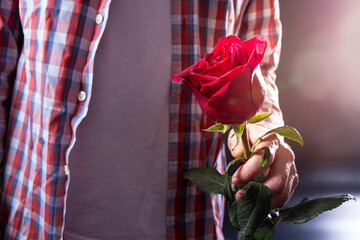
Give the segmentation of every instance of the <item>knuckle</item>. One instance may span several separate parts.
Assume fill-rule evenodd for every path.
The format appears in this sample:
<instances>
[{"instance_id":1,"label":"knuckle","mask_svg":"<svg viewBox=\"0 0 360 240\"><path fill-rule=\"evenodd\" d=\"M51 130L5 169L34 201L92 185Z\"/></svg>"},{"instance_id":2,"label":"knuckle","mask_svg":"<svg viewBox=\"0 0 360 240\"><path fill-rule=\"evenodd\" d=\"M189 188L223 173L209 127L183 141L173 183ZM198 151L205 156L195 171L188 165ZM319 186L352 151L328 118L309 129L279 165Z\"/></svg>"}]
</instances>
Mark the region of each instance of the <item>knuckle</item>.
<instances>
[{"instance_id":1,"label":"knuckle","mask_svg":"<svg viewBox=\"0 0 360 240\"><path fill-rule=\"evenodd\" d=\"M294 152L290 149L287 149L288 158L291 159L292 162L295 161L295 156Z\"/></svg>"},{"instance_id":2,"label":"knuckle","mask_svg":"<svg viewBox=\"0 0 360 240\"><path fill-rule=\"evenodd\" d=\"M275 154L276 154L274 149L270 148L270 156L268 162L269 160L269 165L272 165L275 159Z\"/></svg>"},{"instance_id":3,"label":"knuckle","mask_svg":"<svg viewBox=\"0 0 360 240\"><path fill-rule=\"evenodd\" d=\"M296 172L294 180L294 183L293 183L295 187L298 185L299 181L299 176Z\"/></svg>"},{"instance_id":4,"label":"knuckle","mask_svg":"<svg viewBox=\"0 0 360 240\"><path fill-rule=\"evenodd\" d=\"M295 160L295 155L294 153L289 146L285 143L284 142L283 149L283 154L286 158L287 159L292 162L296 161Z\"/></svg>"},{"instance_id":5,"label":"knuckle","mask_svg":"<svg viewBox=\"0 0 360 240\"><path fill-rule=\"evenodd\" d=\"M272 133L264 137L262 141L260 142L258 146L260 146L257 148L267 147L277 149L280 144L278 143L280 143L278 138L277 138L275 133Z\"/></svg>"},{"instance_id":6,"label":"knuckle","mask_svg":"<svg viewBox=\"0 0 360 240\"><path fill-rule=\"evenodd\" d=\"M294 174L297 174L297 170L296 166L295 161L293 161L291 166L291 170L292 170Z\"/></svg>"}]
</instances>

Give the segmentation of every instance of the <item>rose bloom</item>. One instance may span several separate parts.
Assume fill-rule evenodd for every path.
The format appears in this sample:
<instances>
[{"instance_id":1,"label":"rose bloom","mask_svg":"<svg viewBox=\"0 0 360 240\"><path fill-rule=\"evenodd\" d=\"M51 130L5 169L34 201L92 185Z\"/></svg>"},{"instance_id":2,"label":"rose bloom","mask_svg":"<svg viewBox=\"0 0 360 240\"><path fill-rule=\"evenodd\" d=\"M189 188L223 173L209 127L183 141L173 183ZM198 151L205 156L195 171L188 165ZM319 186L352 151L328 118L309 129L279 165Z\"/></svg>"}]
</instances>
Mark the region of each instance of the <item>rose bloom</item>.
<instances>
[{"instance_id":1,"label":"rose bloom","mask_svg":"<svg viewBox=\"0 0 360 240\"><path fill-rule=\"evenodd\" d=\"M205 54L204 58L199 60L193 65L176 75L171 75L172 79L177 82L183 82L191 89L205 115L218 122L225 124L240 124L253 117L262 105L266 96L266 86L262 77L256 77L255 70L263 58L267 43L264 38L258 35L250 39L243 42L236 36L230 35L231 36L221 38L211 53Z\"/></svg>"}]
</instances>

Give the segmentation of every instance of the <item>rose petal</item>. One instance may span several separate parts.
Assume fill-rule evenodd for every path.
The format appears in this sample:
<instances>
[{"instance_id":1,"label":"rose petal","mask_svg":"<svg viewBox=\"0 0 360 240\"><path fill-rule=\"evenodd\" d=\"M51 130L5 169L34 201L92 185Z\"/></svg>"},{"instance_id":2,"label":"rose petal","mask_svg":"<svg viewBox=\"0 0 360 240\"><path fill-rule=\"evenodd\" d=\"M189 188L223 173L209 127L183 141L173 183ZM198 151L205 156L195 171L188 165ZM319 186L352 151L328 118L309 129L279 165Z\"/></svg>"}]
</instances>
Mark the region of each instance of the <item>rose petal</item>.
<instances>
[{"instance_id":1,"label":"rose petal","mask_svg":"<svg viewBox=\"0 0 360 240\"><path fill-rule=\"evenodd\" d=\"M229 69L233 69L239 66L244 65L247 63L248 56L249 56L246 48L242 45L234 44L230 44L232 45L227 45L226 47L231 54L231 57Z\"/></svg>"},{"instance_id":2,"label":"rose petal","mask_svg":"<svg viewBox=\"0 0 360 240\"><path fill-rule=\"evenodd\" d=\"M248 50L248 54L249 56L253 55L253 60L251 66L255 69L257 65L261 62L264 56L267 44L267 41L262 37L258 35L255 35L254 37L250 39L243 42L246 47Z\"/></svg>"},{"instance_id":3,"label":"rose petal","mask_svg":"<svg viewBox=\"0 0 360 240\"><path fill-rule=\"evenodd\" d=\"M195 88L199 90L200 90L201 86L209 83L210 82L214 81L218 78L212 76L206 75L203 73L207 70L205 69L194 68L196 69L190 69L189 74L191 75L190 78L196 78L196 80L199 84L200 85L199 88Z\"/></svg>"},{"instance_id":4,"label":"rose petal","mask_svg":"<svg viewBox=\"0 0 360 240\"><path fill-rule=\"evenodd\" d=\"M212 52L205 55L203 59L197 61L197 63L180 73L172 76L172 79L177 82L183 81L192 91L204 113L211 118L219 122L229 124L239 124L251 118L261 106L265 98L266 88L265 83L262 78L252 77L253 71L259 64L264 56L267 42L261 37L257 35L255 37L243 42L237 36L221 37Z\"/></svg>"},{"instance_id":5,"label":"rose petal","mask_svg":"<svg viewBox=\"0 0 360 240\"><path fill-rule=\"evenodd\" d=\"M177 74L173 75L176 76L177 76L183 79L186 79L184 78L188 77L189 73L190 70L194 68L198 68L198 66L201 60L197 60L197 62L193 65L187 68L181 72Z\"/></svg>"},{"instance_id":6,"label":"rose petal","mask_svg":"<svg viewBox=\"0 0 360 240\"><path fill-rule=\"evenodd\" d=\"M214 57L210 59L210 63L211 65L215 65L230 57L229 51L228 53L226 50L227 49L222 48L223 52L220 54L216 56L214 54Z\"/></svg>"},{"instance_id":7,"label":"rose petal","mask_svg":"<svg viewBox=\"0 0 360 240\"><path fill-rule=\"evenodd\" d=\"M217 119L213 116L212 111L208 105L208 101L209 99L205 96L203 95L197 90L188 82L184 81L185 85L190 88L190 89L194 95L199 105L202 110L203 113L213 120L215 120Z\"/></svg>"},{"instance_id":8,"label":"rose petal","mask_svg":"<svg viewBox=\"0 0 360 240\"><path fill-rule=\"evenodd\" d=\"M238 37L233 35L229 35L227 38L229 42L233 43L234 44L238 44L243 45L243 43Z\"/></svg>"},{"instance_id":9,"label":"rose petal","mask_svg":"<svg viewBox=\"0 0 360 240\"><path fill-rule=\"evenodd\" d=\"M220 89L228 83L239 74L242 72L245 67L244 65L243 65L232 70L220 77L213 80L213 81L206 83L208 84L203 84L200 90L200 92L204 95L208 97L210 97L216 93Z\"/></svg>"},{"instance_id":10,"label":"rose petal","mask_svg":"<svg viewBox=\"0 0 360 240\"><path fill-rule=\"evenodd\" d=\"M213 53L215 54L219 52L221 48L228 44L240 44L242 45L243 43L239 38L233 35L228 35L230 36L224 37L219 38L218 42L215 47L211 53Z\"/></svg>"},{"instance_id":11,"label":"rose petal","mask_svg":"<svg viewBox=\"0 0 360 240\"><path fill-rule=\"evenodd\" d=\"M183 71L177 74L171 74L171 78L176 82L182 82L182 81L186 82L190 82L192 83L194 87L200 88L200 83L196 82L199 80L195 79L191 79L190 76L190 72L193 68L197 68L200 62L200 60L199 59L196 63Z\"/></svg>"},{"instance_id":12,"label":"rose petal","mask_svg":"<svg viewBox=\"0 0 360 240\"><path fill-rule=\"evenodd\" d=\"M230 60L229 55L228 57L224 59L220 62L219 62L205 70L202 74L211 76L215 77L219 77L225 74L229 70Z\"/></svg>"},{"instance_id":13,"label":"rose petal","mask_svg":"<svg viewBox=\"0 0 360 240\"><path fill-rule=\"evenodd\" d=\"M180 82L184 81L184 79L183 78L178 76L178 75L171 74L171 79L174 81L179 83Z\"/></svg>"},{"instance_id":14,"label":"rose petal","mask_svg":"<svg viewBox=\"0 0 360 240\"><path fill-rule=\"evenodd\" d=\"M213 56L213 54L207 53L206 55L205 53L204 59L197 60L199 61L199 63L198 67L201 68L206 68L204 69L211 67L211 65L209 61Z\"/></svg>"},{"instance_id":15,"label":"rose petal","mask_svg":"<svg viewBox=\"0 0 360 240\"><path fill-rule=\"evenodd\" d=\"M211 52L213 54L219 54L217 53L221 52L221 47L222 49L224 45L229 43L229 41L227 37L222 37L220 38L219 38L218 42L214 48Z\"/></svg>"},{"instance_id":16,"label":"rose petal","mask_svg":"<svg viewBox=\"0 0 360 240\"><path fill-rule=\"evenodd\" d=\"M226 124L239 124L244 122L249 119L256 114L257 110L254 106L252 100L251 84L252 70L250 67L246 67L243 71L221 89L209 99L208 104L212 111L212 115L220 122Z\"/></svg>"}]
</instances>

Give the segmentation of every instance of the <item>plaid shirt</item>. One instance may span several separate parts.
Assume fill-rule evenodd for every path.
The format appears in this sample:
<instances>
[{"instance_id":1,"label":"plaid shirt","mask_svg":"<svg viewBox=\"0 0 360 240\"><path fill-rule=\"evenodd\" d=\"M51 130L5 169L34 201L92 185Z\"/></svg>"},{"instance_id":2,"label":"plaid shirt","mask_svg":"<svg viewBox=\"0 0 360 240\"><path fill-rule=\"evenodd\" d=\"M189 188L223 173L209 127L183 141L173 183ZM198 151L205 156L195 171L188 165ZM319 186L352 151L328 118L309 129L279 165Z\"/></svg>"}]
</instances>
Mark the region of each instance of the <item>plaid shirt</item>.
<instances>
[{"instance_id":1,"label":"plaid shirt","mask_svg":"<svg viewBox=\"0 0 360 240\"><path fill-rule=\"evenodd\" d=\"M2 195L1 200L1 234L4 239L61 239L64 226L64 215L66 211L66 196L69 182L67 171L69 153L74 145L76 129L87 113L91 95L94 59L97 48L107 22L110 0L39 0L0 0L0 114ZM219 153L223 146L220 134L200 131L213 123L202 114L190 90L172 81L170 117L168 202L167 209L167 229L168 239L214 239L216 230L218 238L222 238L221 226L224 201L221 197L204 194L190 183L182 178L183 172L189 168L215 166L222 172L226 163ZM281 31L278 0L196 0L188 1L172 0L172 72L176 73L186 68L212 49L221 36L234 34L245 40L258 33L268 40L268 48L262 66L262 71L268 85L268 98L262 110L274 112L269 123L282 126L282 117L278 105L278 99L274 73L279 59Z\"/></svg>"}]
</instances>

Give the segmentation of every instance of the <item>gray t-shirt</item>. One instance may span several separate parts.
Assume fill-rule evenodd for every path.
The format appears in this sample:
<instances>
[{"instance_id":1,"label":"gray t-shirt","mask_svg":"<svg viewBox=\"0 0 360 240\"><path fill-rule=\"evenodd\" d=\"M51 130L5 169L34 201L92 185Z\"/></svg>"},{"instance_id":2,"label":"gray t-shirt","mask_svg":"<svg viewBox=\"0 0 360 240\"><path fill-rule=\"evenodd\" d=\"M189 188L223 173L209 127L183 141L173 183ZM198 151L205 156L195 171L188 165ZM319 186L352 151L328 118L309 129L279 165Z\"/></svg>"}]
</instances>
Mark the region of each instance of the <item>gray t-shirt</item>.
<instances>
[{"instance_id":1,"label":"gray t-shirt","mask_svg":"<svg viewBox=\"0 0 360 240\"><path fill-rule=\"evenodd\" d=\"M166 231L165 221L166 211L168 155L168 137L171 59L171 11L170 0L155 0L149 1L137 0L125 1L113 0L111 4L108 23L96 54L93 87L88 114L79 127L76 134L76 142L69 159L70 181L66 207L64 239L68 240L93 239L165 239Z\"/></svg>"}]
</instances>

